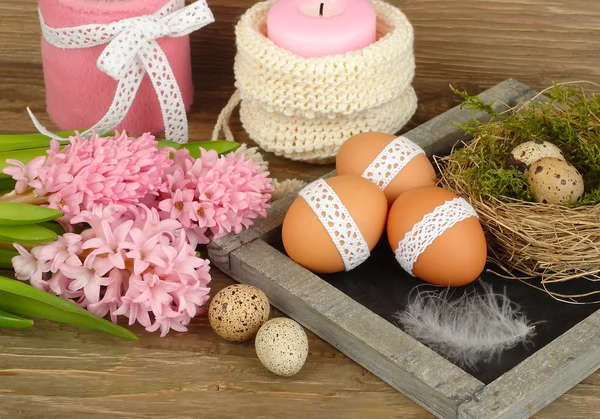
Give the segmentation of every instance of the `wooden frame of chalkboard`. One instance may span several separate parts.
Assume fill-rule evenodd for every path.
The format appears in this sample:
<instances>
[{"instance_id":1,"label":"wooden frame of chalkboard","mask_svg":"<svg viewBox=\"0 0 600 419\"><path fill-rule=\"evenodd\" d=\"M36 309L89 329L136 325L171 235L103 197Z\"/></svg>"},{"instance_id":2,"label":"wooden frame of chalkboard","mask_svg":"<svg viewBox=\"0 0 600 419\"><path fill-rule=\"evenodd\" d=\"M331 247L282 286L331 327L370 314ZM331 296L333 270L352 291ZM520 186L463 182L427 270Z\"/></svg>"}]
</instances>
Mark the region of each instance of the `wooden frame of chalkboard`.
<instances>
[{"instance_id":1,"label":"wooden frame of chalkboard","mask_svg":"<svg viewBox=\"0 0 600 419\"><path fill-rule=\"evenodd\" d=\"M600 367L600 309L592 314L489 384L485 384L421 343L311 272L294 262L270 244L279 237L284 216L296 196L290 195L274 202L267 218L259 221L251 228L238 235L230 235L214 241L208 247L209 258L214 265L239 282L256 286L266 293L273 305L426 409L441 418L482 419L509 419L528 418ZM486 120L485 114L456 107L404 134L423 148L428 155L443 155L461 141L468 140L463 131L454 125L473 119ZM482 100L493 105L499 111L536 96L536 92L516 80L509 79L478 95ZM336 175L333 171L324 177Z\"/></svg>"}]
</instances>

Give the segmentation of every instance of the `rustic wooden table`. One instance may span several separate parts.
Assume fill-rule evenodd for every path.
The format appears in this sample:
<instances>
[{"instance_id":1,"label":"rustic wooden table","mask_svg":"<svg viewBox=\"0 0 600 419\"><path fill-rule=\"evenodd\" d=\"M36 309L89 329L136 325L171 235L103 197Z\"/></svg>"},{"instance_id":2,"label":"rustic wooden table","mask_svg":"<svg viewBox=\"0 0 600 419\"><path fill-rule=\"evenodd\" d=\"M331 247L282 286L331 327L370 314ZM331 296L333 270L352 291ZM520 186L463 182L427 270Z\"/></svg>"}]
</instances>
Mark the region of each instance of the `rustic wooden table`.
<instances>
[{"instance_id":1,"label":"rustic wooden table","mask_svg":"<svg viewBox=\"0 0 600 419\"><path fill-rule=\"evenodd\" d=\"M310 353L304 369L293 378L279 378L266 371L257 360L251 343L233 344L219 339L212 331L204 314L191 323L189 333L171 333L164 339L134 327L141 340L135 344L65 326L38 321L34 330L0 332L0 418L160 418L321 418L427 418L432 416L310 332ZM555 1L525 0L518 2L502 0L395 0L412 21L416 31L417 76L414 83L421 102L411 126L423 122L456 104L447 83L476 92L512 76L539 90L553 80L597 79L600 74L599 36L600 4L594 0L573 0L568 5ZM39 49L39 31L35 0L0 0L0 133L31 132L33 128L24 110L29 105L47 127L53 127L45 114L43 77ZM192 139L208 139L218 113L233 91L232 63L234 54L233 25L253 0L209 0L217 22L192 36L196 102L189 116ZM595 373L534 417L538 418L600 418L600 373ZM332 168L298 164L268 155L274 177L283 178L292 176L310 180ZM234 282L219 271L213 269L213 293ZM236 120L233 128L241 140L248 141Z\"/></svg>"}]
</instances>

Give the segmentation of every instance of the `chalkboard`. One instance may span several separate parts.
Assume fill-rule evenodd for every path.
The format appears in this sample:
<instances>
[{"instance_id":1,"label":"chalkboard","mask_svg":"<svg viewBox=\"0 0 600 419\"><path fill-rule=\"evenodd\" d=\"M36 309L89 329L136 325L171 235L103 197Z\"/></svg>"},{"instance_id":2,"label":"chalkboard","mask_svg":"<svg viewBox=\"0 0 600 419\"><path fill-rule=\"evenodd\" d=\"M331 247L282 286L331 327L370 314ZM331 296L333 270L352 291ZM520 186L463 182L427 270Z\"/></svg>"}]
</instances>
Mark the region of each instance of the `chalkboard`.
<instances>
[{"instance_id":1,"label":"chalkboard","mask_svg":"<svg viewBox=\"0 0 600 419\"><path fill-rule=\"evenodd\" d=\"M450 298L457 298L466 293L483 293L481 282L489 284L496 293L505 293L509 299L520 307L531 323L535 325L535 332L530 340L525 344L520 344L488 362L481 362L473 367L460 367L484 383L488 384L505 373L600 308L598 304L576 305L559 301L543 291L530 286L519 280L498 277L494 272L499 272L498 267L488 264L480 279L469 285L452 289ZM402 328L395 318L396 313L405 309L409 296L417 287L421 290L444 290L443 288L431 286L421 280L406 273L397 262L384 234L381 240L364 263L351 271L332 274L316 274L321 278L359 303L396 326ZM576 279L561 285L560 290L576 293L592 290L593 284L584 279ZM285 254L281 240L271 245ZM540 280L529 280L532 285L540 285Z\"/></svg>"}]
</instances>

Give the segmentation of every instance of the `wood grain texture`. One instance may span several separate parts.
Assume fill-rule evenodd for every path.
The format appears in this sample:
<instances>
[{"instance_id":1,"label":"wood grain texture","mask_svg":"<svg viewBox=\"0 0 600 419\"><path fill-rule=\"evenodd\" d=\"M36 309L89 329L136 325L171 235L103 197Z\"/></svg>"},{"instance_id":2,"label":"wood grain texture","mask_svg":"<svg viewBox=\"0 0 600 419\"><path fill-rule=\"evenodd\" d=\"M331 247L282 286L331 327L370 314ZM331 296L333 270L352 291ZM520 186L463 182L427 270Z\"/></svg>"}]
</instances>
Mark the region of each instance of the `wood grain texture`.
<instances>
[{"instance_id":1,"label":"wood grain texture","mask_svg":"<svg viewBox=\"0 0 600 419\"><path fill-rule=\"evenodd\" d=\"M250 344L231 344L220 340L210 329L204 315L195 319L188 334L173 334L163 338L134 329L143 339L133 344L51 323L37 322L35 330L0 332L0 418L23 418L225 418L429 418L433 416L309 332L310 354L304 370L290 380L273 376L261 367ZM477 93L511 76L538 90L552 81L583 79L598 81L600 70L600 3L594 0L551 1L545 0L395 0L415 26L417 74L414 84L421 103L410 128L434 117L458 103L447 84ZM39 31L35 0L0 0L0 133L31 132L33 128L23 108L30 106L48 127L52 126L45 113L44 87L39 48ZM217 115L233 91L234 24L253 0L208 0L217 22L192 35L192 44L196 100L189 118L191 138L208 139ZM600 418L600 373L595 373L535 416L539 419L578 418ZM292 176L310 180L327 173L332 168L293 163L269 155L275 177L282 178ZM215 292L233 281L218 271L213 269L213 286ZM238 138L246 139L236 118L232 126Z\"/></svg>"}]
</instances>

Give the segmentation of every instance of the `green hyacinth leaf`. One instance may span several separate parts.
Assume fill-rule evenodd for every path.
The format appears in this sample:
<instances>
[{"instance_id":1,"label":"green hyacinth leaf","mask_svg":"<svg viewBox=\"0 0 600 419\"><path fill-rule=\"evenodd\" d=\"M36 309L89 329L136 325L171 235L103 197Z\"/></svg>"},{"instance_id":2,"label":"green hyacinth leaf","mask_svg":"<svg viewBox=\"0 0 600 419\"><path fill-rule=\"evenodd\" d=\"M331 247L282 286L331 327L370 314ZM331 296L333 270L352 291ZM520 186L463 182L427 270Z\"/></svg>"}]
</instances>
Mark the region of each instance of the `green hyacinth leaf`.
<instances>
[{"instance_id":1,"label":"green hyacinth leaf","mask_svg":"<svg viewBox=\"0 0 600 419\"><path fill-rule=\"evenodd\" d=\"M172 142L174 141L162 140L157 140L157 148L162 149L160 148L165 148L169 147L172 148L177 149L181 148L182 145L178 143Z\"/></svg>"},{"instance_id":2,"label":"green hyacinth leaf","mask_svg":"<svg viewBox=\"0 0 600 419\"><path fill-rule=\"evenodd\" d=\"M50 294L19 281L0 276L0 309L10 313L48 320L102 332L127 340L139 340L135 334L128 330L102 318L96 316L72 302Z\"/></svg>"},{"instance_id":3,"label":"green hyacinth leaf","mask_svg":"<svg viewBox=\"0 0 600 419\"><path fill-rule=\"evenodd\" d=\"M28 245L52 242L56 240L57 235L53 230L34 224L32 225L8 226L0 226L0 241L5 242L26 244Z\"/></svg>"},{"instance_id":4,"label":"green hyacinth leaf","mask_svg":"<svg viewBox=\"0 0 600 419\"><path fill-rule=\"evenodd\" d=\"M0 201L0 226L17 226L34 224L54 220L63 216L62 212L58 210L46 207L23 203L17 203Z\"/></svg>"},{"instance_id":5,"label":"green hyacinth leaf","mask_svg":"<svg viewBox=\"0 0 600 419\"><path fill-rule=\"evenodd\" d=\"M11 151L41 148L48 149L51 139L43 134L39 133L34 133L30 134L8 134L0 135L0 153ZM65 138L75 135L74 131L61 131L56 133L59 136Z\"/></svg>"},{"instance_id":6,"label":"green hyacinth leaf","mask_svg":"<svg viewBox=\"0 0 600 419\"><path fill-rule=\"evenodd\" d=\"M0 310L0 329L4 328L7 329L20 329L29 328L33 326L33 322L32 320L19 317L7 312Z\"/></svg>"},{"instance_id":7,"label":"green hyacinth leaf","mask_svg":"<svg viewBox=\"0 0 600 419\"><path fill-rule=\"evenodd\" d=\"M13 178L3 174L2 173L3 177L0 177L0 195L3 195L11 192L15 189L16 183L16 182Z\"/></svg>"}]
</instances>

